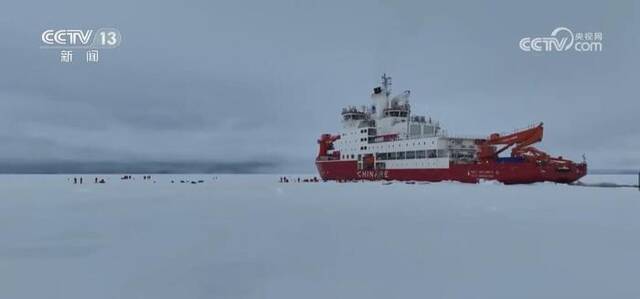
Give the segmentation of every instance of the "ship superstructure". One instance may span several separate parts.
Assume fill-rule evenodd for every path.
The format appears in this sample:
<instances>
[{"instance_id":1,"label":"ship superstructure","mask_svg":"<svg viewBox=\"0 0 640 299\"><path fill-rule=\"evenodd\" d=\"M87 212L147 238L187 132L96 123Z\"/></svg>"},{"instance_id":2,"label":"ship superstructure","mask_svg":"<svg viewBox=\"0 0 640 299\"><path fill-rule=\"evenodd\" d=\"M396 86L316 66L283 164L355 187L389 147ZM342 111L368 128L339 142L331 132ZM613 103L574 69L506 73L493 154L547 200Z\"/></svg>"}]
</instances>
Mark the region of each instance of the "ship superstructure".
<instances>
[{"instance_id":1,"label":"ship superstructure","mask_svg":"<svg viewBox=\"0 0 640 299\"><path fill-rule=\"evenodd\" d=\"M506 183L529 183L542 181L569 182L575 181L586 174L586 163L575 163L560 157L554 158L530 145L542 141L543 123L507 134L492 134L488 137L458 137L448 136L438 122L424 116L412 115L409 101L410 91L405 91L395 96L391 96L391 78L384 74L380 86L373 89L371 96L372 105L358 107L350 106L342 110L342 131L337 135L323 134L319 140L319 152L315 162L321 177L326 180L348 180L369 179L431 181L450 180L475 183L481 180L496 180ZM507 157L498 156L511 147L511 155Z\"/></svg>"}]
</instances>

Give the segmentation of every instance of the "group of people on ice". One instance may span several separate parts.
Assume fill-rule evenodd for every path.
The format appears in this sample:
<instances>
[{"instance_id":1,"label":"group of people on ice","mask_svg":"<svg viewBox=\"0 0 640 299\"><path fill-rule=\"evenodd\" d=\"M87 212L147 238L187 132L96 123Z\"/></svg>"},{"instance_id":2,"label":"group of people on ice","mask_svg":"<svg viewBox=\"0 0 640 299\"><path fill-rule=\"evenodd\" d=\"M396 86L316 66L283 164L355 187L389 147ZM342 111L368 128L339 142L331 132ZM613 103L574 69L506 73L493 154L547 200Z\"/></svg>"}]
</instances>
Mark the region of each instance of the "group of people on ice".
<instances>
[{"instance_id":1,"label":"group of people on ice","mask_svg":"<svg viewBox=\"0 0 640 299\"><path fill-rule=\"evenodd\" d=\"M78 177L80 178L74 177L73 180L73 184L83 184L83 177ZM104 178L100 178L96 177L94 179L94 183L98 184L98 183L102 184L106 183L105 179Z\"/></svg>"},{"instance_id":2,"label":"group of people on ice","mask_svg":"<svg viewBox=\"0 0 640 299\"><path fill-rule=\"evenodd\" d=\"M304 182L306 183L311 182L319 182L318 178L317 177L309 178L303 178L302 181L300 177L298 177L296 181L296 179L291 180L294 182L299 182L297 183ZM279 183L287 183L291 182L288 177L284 176L285 177L280 177Z\"/></svg>"}]
</instances>

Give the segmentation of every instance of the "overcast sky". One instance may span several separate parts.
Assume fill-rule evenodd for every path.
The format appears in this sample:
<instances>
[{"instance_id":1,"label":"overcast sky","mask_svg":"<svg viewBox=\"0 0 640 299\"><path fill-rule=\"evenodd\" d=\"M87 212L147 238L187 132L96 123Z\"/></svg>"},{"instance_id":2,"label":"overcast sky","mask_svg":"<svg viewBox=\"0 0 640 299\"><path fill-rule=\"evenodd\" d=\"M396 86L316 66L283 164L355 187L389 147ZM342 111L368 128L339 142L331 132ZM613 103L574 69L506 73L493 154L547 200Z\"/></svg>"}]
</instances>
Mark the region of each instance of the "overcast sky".
<instances>
[{"instance_id":1,"label":"overcast sky","mask_svg":"<svg viewBox=\"0 0 640 299\"><path fill-rule=\"evenodd\" d=\"M639 33L639 4L629 1L490 1L449 2L441 1L224 1L30 1L5 2L0 12L0 161L120 161L191 161L226 162L273 161L273 171L312 171L318 134L339 130L339 111L347 104L370 104L369 94L384 71L393 77L395 92L411 89L413 114L427 114L440 121L450 133L480 135L509 130L541 121L545 123L545 137L539 147L553 154L578 159L585 153L592 168L640 168ZM58 50L41 49L40 34L47 29L97 29L103 27L117 27L124 37L119 49L101 50L99 64L86 64L82 51L77 51L73 65L60 63ZM548 36L553 29L562 25L576 32L603 32L603 51L595 53L564 52L529 53L519 50L518 41L526 36Z\"/></svg>"}]
</instances>

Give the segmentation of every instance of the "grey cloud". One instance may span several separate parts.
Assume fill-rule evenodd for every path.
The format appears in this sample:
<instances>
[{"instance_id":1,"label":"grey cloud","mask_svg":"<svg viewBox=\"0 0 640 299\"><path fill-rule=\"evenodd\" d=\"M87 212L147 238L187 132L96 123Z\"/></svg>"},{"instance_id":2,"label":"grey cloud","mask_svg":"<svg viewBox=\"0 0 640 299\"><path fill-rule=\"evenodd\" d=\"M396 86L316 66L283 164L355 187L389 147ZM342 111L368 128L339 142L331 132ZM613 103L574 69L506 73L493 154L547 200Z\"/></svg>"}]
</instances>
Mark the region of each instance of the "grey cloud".
<instances>
[{"instance_id":1,"label":"grey cloud","mask_svg":"<svg viewBox=\"0 0 640 299\"><path fill-rule=\"evenodd\" d=\"M412 89L414 113L433 115L452 133L485 135L543 121L547 125L542 149L575 158L586 152L593 168L638 167L637 158L640 134L637 124L638 42L638 6L632 1L605 2L597 1L540 1L527 3L473 1L463 4L416 1L269 1L230 2L190 1L183 3L116 0L101 6L99 15L87 1L70 1L65 5L43 1L13 2L0 12L0 34L5 37L0 52L0 125L4 126L2 160L82 161L206 161L218 163L274 160L273 169L312 171L317 135L339 129L338 110L348 104L367 104L369 91L383 71L394 76L395 90ZM102 51L100 64L59 64L56 51L39 49L39 34L46 28L97 28L107 26L118 27L125 37L120 48ZM576 31L603 31L604 51L600 53L524 53L516 47L520 37L545 35L558 26L568 26ZM81 61L83 53L78 51L76 59Z\"/></svg>"}]
</instances>

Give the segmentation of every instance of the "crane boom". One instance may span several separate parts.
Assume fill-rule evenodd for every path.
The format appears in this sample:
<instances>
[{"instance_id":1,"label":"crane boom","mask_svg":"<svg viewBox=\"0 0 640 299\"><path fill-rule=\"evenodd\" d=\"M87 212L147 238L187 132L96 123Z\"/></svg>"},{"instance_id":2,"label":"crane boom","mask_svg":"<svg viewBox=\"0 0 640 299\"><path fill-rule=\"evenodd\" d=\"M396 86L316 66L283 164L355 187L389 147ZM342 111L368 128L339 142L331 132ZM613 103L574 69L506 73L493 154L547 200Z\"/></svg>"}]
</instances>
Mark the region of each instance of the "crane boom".
<instances>
[{"instance_id":1,"label":"crane boom","mask_svg":"<svg viewBox=\"0 0 640 299\"><path fill-rule=\"evenodd\" d=\"M541 123L536 126L509 134L505 135L501 135L497 133L491 134L487 139L482 141L479 145L480 150L479 153L479 158L486 159L497 157L501 153L511 147L514 146L512 150L512 156L515 156L520 153L531 145L541 141L543 136L543 123ZM496 145L503 145L500 149L496 151Z\"/></svg>"}]
</instances>

